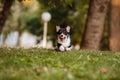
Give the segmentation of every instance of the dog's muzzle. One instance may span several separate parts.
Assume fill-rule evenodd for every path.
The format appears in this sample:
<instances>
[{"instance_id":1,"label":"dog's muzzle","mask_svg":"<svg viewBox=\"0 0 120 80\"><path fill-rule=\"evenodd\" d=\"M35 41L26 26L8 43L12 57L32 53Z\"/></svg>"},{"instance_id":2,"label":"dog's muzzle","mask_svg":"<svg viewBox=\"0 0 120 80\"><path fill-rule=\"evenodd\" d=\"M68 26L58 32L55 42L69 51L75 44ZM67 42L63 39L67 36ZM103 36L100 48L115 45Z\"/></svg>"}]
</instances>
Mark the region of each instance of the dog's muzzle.
<instances>
[{"instance_id":1,"label":"dog's muzzle","mask_svg":"<svg viewBox=\"0 0 120 80\"><path fill-rule=\"evenodd\" d=\"M59 38L62 42L65 38L65 36L64 35L60 35Z\"/></svg>"}]
</instances>

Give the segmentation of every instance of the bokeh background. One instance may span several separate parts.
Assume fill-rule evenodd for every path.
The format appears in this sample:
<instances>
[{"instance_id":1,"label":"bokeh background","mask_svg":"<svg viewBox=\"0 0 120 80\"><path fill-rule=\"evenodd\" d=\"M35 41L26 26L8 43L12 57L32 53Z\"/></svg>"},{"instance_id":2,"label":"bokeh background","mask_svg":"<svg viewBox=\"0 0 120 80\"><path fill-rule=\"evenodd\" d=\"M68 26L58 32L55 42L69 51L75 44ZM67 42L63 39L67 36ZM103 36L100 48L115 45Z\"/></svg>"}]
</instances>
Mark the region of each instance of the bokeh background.
<instances>
[{"instance_id":1,"label":"bokeh background","mask_svg":"<svg viewBox=\"0 0 120 80\"><path fill-rule=\"evenodd\" d=\"M48 24L48 38L47 36L48 42L48 47L55 47L56 33L55 29L56 25L64 24L72 26L71 27L71 33L73 44L78 46L79 45L80 45L81 40L85 23L86 18L87 14L88 4L89 0L78 0L74 1L70 0L33 0L15 0L12 5L11 8L10 14L7 19L2 32L0 40L0 45L5 46L18 46L29 47L37 45L42 46L43 25L43 20L42 22L41 15L42 13L47 11L51 13L52 18L50 22ZM1 7L2 5L2 4L0 5Z\"/></svg>"},{"instance_id":2,"label":"bokeh background","mask_svg":"<svg viewBox=\"0 0 120 80\"><path fill-rule=\"evenodd\" d=\"M0 3L0 12L5 11L3 12L8 13L7 18L6 16L2 19L6 18L4 22L5 22L4 26L1 28L0 29L2 31L0 35L0 44L3 48L4 46L15 47L36 47L34 46L41 47L42 45L43 33L43 29L44 23L42 19L41 18L41 14L46 11L50 13L52 17L50 21L48 23L47 43L47 48L53 48L55 47L56 37L56 33L55 29L56 25L65 24L71 26L71 32L72 42L75 49L80 49L85 28L86 24L87 16L89 9L90 8L89 3L96 2L93 0L11 0L11 2L10 2L6 0L1 0ZM104 24L104 28L101 39L100 44L100 50L109 50L109 34L108 19L110 19L109 15L110 11L110 8L108 8L107 11L105 18ZM8 4L10 8L10 9L8 8L4 9L4 6ZM0 16L4 16L5 15L0 14ZM99 1L95 1L98 2L99 4ZM103 17L102 15L101 17Z\"/></svg>"}]
</instances>

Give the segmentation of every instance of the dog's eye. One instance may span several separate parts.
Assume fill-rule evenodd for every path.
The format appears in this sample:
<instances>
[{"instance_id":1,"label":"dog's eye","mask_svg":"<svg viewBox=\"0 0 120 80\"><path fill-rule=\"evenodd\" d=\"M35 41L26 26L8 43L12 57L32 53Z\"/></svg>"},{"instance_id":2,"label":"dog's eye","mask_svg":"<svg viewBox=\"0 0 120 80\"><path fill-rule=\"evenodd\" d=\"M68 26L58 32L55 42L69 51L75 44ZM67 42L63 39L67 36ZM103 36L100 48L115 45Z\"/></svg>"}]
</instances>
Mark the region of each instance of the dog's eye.
<instances>
[{"instance_id":1,"label":"dog's eye","mask_svg":"<svg viewBox=\"0 0 120 80\"><path fill-rule=\"evenodd\" d=\"M62 31L57 32L60 34L61 32Z\"/></svg>"},{"instance_id":2,"label":"dog's eye","mask_svg":"<svg viewBox=\"0 0 120 80\"><path fill-rule=\"evenodd\" d=\"M57 32L57 34L61 34L63 32L61 30Z\"/></svg>"}]
</instances>

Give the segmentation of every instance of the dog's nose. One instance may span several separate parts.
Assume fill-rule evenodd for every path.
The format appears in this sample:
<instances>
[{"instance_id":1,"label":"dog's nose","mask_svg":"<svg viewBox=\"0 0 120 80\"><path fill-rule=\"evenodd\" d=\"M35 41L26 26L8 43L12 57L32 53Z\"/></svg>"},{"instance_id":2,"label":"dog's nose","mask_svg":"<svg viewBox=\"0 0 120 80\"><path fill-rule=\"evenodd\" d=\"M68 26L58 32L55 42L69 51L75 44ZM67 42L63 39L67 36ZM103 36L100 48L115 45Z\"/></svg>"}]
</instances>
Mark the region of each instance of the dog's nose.
<instances>
[{"instance_id":1,"label":"dog's nose","mask_svg":"<svg viewBox=\"0 0 120 80\"><path fill-rule=\"evenodd\" d=\"M60 35L60 37L63 37L63 35Z\"/></svg>"}]
</instances>

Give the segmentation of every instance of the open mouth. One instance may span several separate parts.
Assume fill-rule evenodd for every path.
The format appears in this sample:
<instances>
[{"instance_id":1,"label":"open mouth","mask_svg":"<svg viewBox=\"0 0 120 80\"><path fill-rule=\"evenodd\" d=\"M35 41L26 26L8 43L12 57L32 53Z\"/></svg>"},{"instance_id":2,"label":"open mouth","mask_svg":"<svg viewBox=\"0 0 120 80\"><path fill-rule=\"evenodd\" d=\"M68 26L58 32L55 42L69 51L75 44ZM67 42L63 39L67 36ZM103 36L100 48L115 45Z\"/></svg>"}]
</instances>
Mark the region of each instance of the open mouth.
<instances>
[{"instance_id":1,"label":"open mouth","mask_svg":"<svg viewBox=\"0 0 120 80\"><path fill-rule=\"evenodd\" d=\"M65 38L66 37L60 36L59 39L63 41Z\"/></svg>"}]
</instances>

